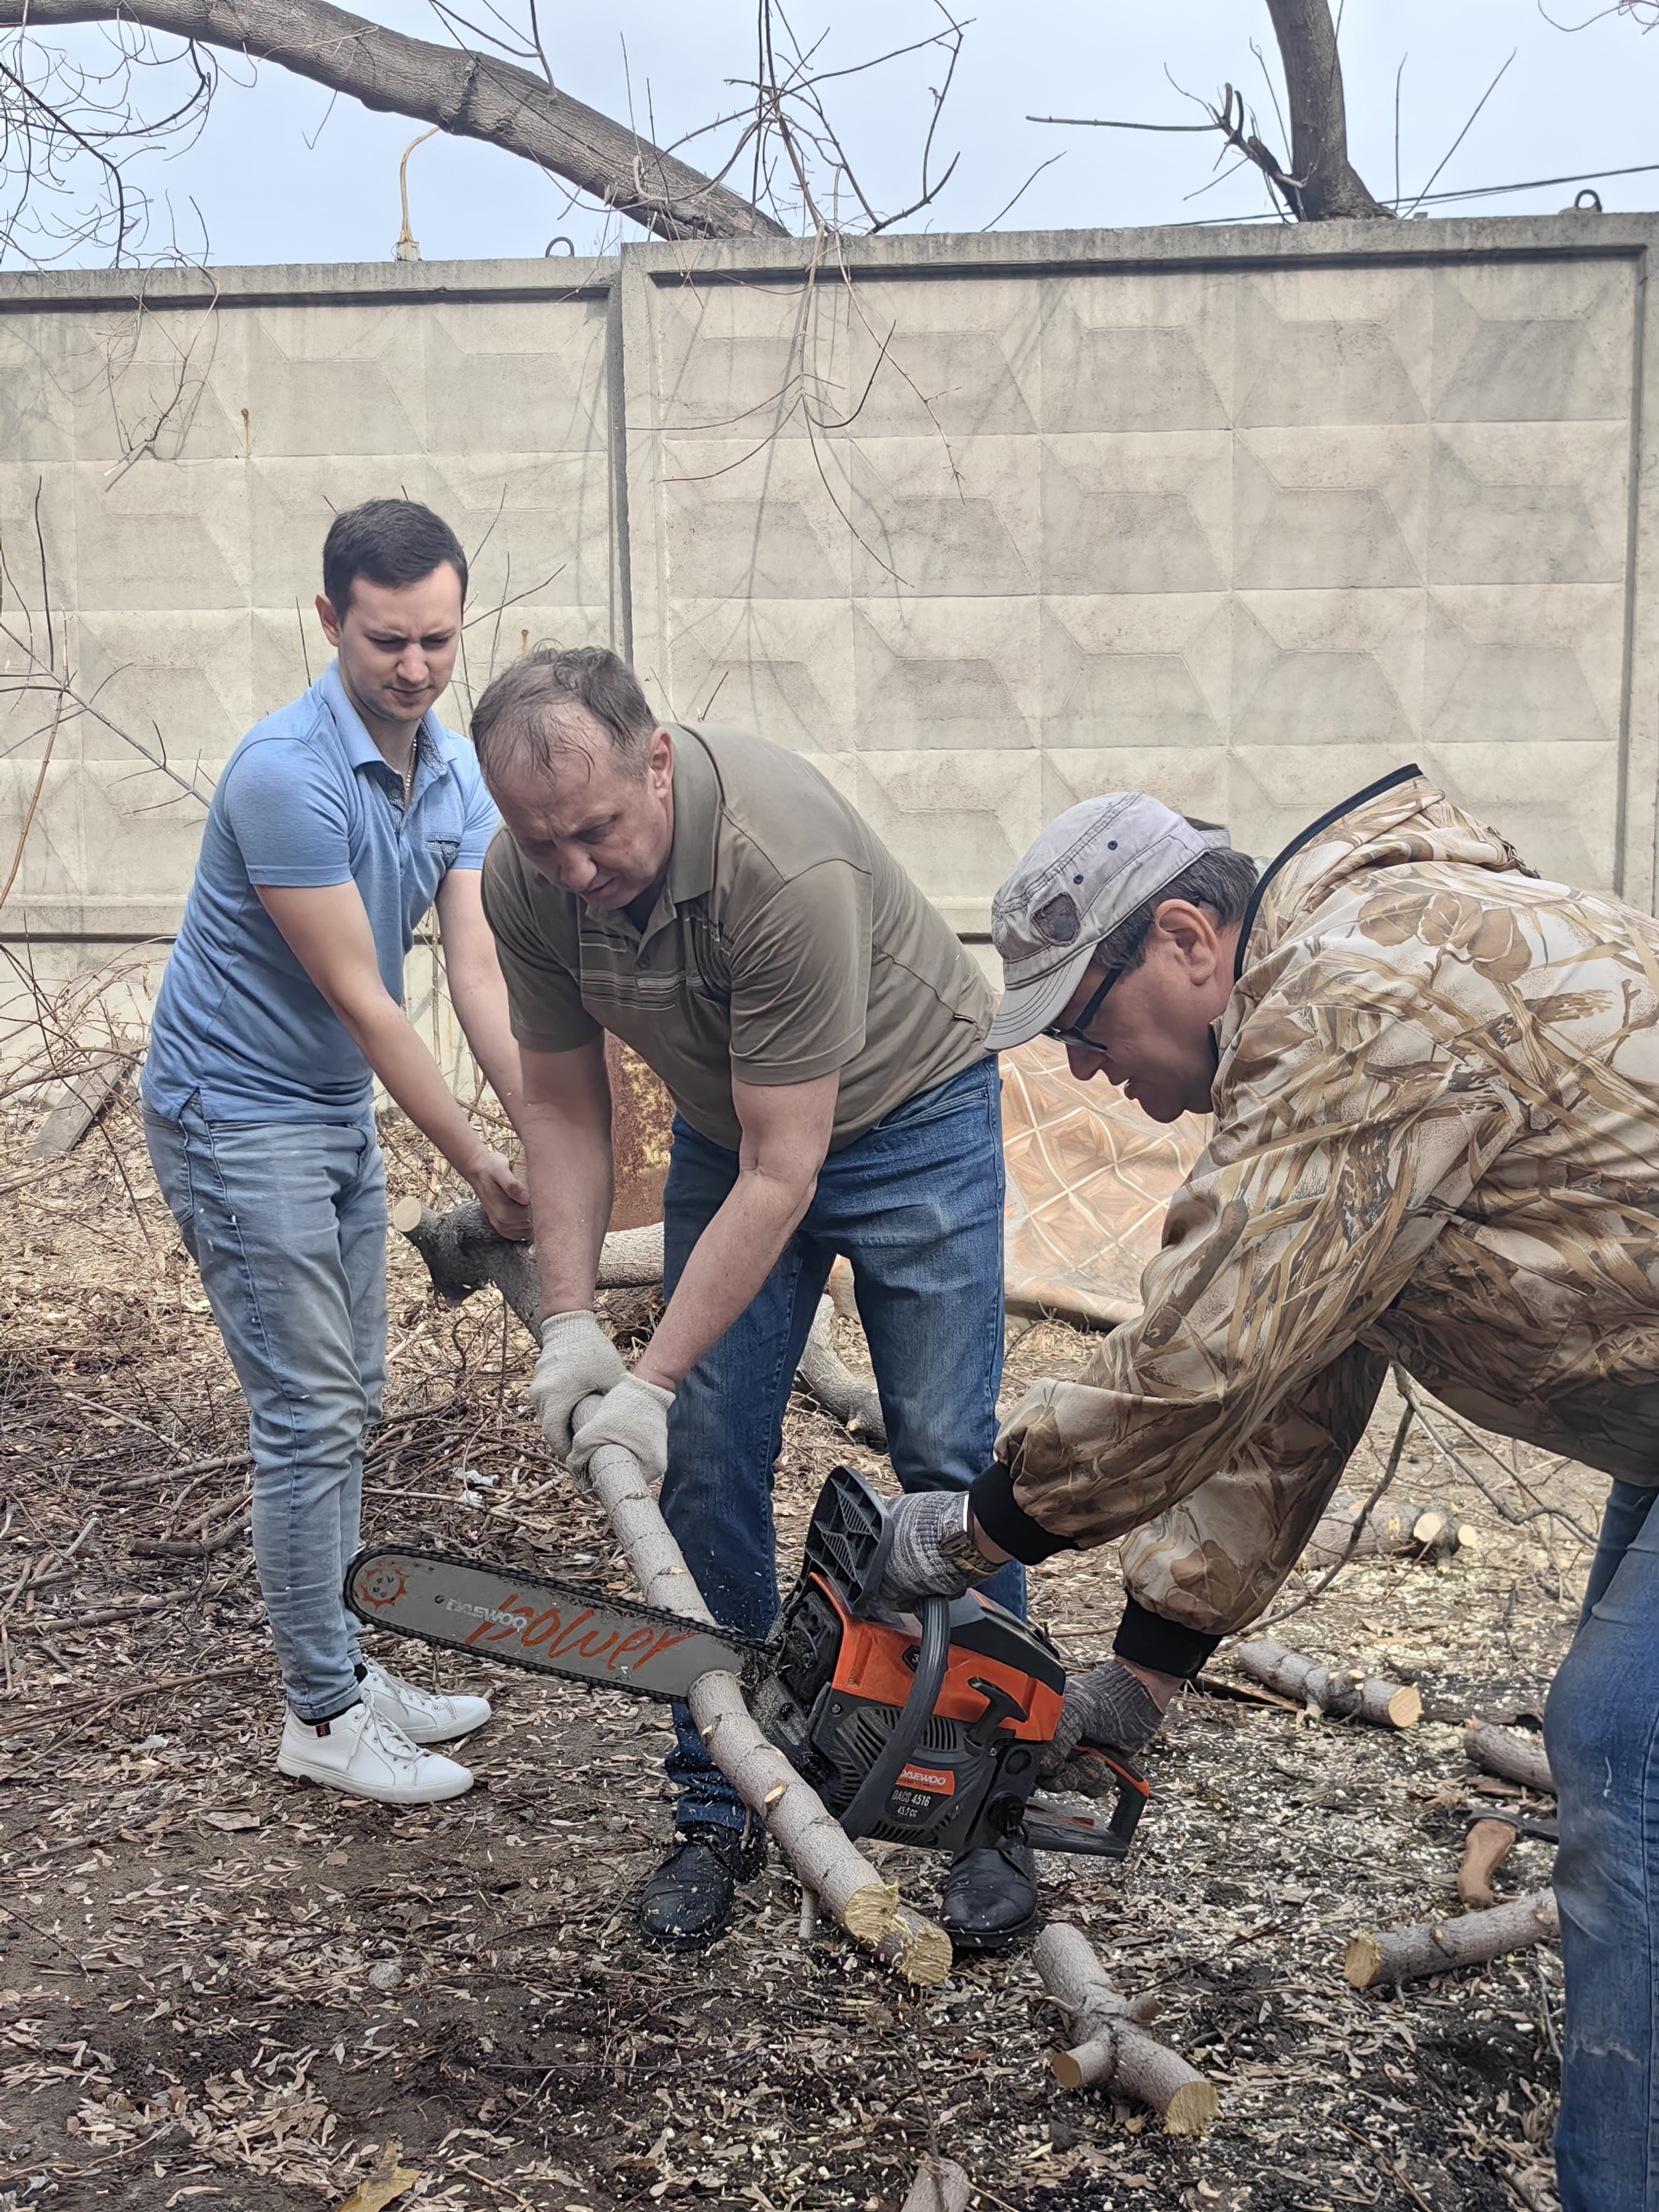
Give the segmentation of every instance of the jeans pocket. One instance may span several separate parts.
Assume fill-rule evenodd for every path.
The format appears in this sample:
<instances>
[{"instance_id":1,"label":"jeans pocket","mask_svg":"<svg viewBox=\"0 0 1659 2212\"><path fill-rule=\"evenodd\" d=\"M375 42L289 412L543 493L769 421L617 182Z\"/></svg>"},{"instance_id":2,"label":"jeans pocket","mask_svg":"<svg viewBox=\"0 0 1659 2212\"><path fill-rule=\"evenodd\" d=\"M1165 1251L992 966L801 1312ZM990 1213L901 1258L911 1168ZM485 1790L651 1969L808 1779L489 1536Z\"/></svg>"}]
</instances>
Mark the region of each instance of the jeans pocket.
<instances>
[{"instance_id":1,"label":"jeans pocket","mask_svg":"<svg viewBox=\"0 0 1659 2212\"><path fill-rule=\"evenodd\" d=\"M182 1123L146 1110L143 1115L146 1142L162 1198L187 1242L196 1208L196 1195L191 1172L188 1142Z\"/></svg>"},{"instance_id":2,"label":"jeans pocket","mask_svg":"<svg viewBox=\"0 0 1659 2212\"><path fill-rule=\"evenodd\" d=\"M910 1099L890 1113L868 1133L871 1136L916 1133L963 1114L994 1115L995 1060L988 1060L993 1074L988 1079L983 1060Z\"/></svg>"}]
</instances>

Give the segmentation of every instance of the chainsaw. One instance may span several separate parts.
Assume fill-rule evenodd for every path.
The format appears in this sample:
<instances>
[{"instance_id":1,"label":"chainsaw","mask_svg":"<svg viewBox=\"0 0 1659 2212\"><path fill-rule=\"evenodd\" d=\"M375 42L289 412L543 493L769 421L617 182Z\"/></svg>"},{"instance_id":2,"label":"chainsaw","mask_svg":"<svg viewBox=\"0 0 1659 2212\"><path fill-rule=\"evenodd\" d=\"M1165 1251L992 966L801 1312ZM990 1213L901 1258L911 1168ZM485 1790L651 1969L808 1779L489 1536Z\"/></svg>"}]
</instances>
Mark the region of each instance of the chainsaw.
<instances>
[{"instance_id":1,"label":"chainsaw","mask_svg":"<svg viewBox=\"0 0 1659 2212\"><path fill-rule=\"evenodd\" d=\"M1039 1765L1060 1718L1066 1671L1047 1636L979 1595L922 1598L915 1615L893 1612L878 1597L892 1534L884 1501L855 1470L836 1468L818 1497L809 1526L801 1573L765 1643L580 1585L399 1545L360 1550L347 1569L343 1599L354 1615L371 1627L557 1677L666 1702L683 1700L699 1677L714 1669L738 1674L756 1723L839 1819L847 1834L959 1853L1014 1838L1038 1848L1118 1860L1126 1856L1149 1790L1144 1777L1117 1753L1103 1753L1117 1785L1109 1818L1076 1813L1036 1795Z\"/></svg>"}]
</instances>

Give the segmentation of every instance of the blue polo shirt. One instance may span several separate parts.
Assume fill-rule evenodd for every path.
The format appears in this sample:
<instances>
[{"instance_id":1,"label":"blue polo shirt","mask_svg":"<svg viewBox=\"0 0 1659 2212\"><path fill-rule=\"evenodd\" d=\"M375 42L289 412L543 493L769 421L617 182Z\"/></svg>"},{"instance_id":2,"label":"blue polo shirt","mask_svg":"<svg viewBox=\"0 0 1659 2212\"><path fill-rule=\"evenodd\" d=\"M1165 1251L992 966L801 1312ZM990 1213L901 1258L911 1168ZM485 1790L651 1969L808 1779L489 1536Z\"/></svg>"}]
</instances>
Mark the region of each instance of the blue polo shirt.
<instances>
[{"instance_id":1,"label":"blue polo shirt","mask_svg":"<svg viewBox=\"0 0 1659 2212\"><path fill-rule=\"evenodd\" d=\"M143 1080L143 1102L156 1114L176 1119L193 1098L210 1121L358 1121L372 1110L373 1076L365 1058L266 914L256 887L325 887L356 882L367 910L386 992L401 1005L404 961L416 929L450 869L480 870L498 817L483 785L471 745L427 714L417 734L417 769L406 813L400 778L382 757L350 703L334 664L307 692L254 727L232 755L215 791L186 913L158 996Z\"/></svg>"}]
</instances>

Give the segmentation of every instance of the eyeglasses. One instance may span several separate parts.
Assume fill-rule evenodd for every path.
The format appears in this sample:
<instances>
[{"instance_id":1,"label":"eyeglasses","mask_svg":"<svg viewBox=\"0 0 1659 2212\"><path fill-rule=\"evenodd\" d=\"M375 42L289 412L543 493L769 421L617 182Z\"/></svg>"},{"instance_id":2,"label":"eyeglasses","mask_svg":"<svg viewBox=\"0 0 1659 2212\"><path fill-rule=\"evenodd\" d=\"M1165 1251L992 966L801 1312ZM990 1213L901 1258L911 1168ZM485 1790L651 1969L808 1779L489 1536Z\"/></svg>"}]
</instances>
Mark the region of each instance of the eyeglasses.
<instances>
[{"instance_id":1,"label":"eyeglasses","mask_svg":"<svg viewBox=\"0 0 1659 2212\"><path fill-rule=\"evenodd\" d=\"M1044 1036L1082 1049L1098 1052L1102 1048L1086 1034L1106 996L1124 971L1121 967L1109 970L1088 1000L1075 1023L1069 1026L1053 1024L1042 1030Z\"/></svg>"}]
</instances>

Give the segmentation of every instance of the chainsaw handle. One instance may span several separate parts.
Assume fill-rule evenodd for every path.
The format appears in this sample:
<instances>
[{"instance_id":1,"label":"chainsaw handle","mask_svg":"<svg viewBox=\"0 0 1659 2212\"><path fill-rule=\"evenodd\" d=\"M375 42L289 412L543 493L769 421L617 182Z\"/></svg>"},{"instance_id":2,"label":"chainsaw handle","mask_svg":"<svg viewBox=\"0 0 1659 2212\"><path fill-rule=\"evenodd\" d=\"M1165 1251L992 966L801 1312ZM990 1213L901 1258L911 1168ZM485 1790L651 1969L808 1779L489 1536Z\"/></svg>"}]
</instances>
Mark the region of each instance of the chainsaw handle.
<instances>
[{"instance_id":1,"label":"chainsaw handle","mask_svg":"<svg viewBox=\"0 0 1659 2212\"><path fill-rule=\"evenodd\" d=\"M894 1788L933 1713L949 1662L951 1601L940 1595L924 1598L920 1610L922 1631L918 1662L910 1690L881 1755L872 1766L840 1821L847 1836L854 1841L868 1833L884 1816Z\"/></svg>"}]
</instances>

